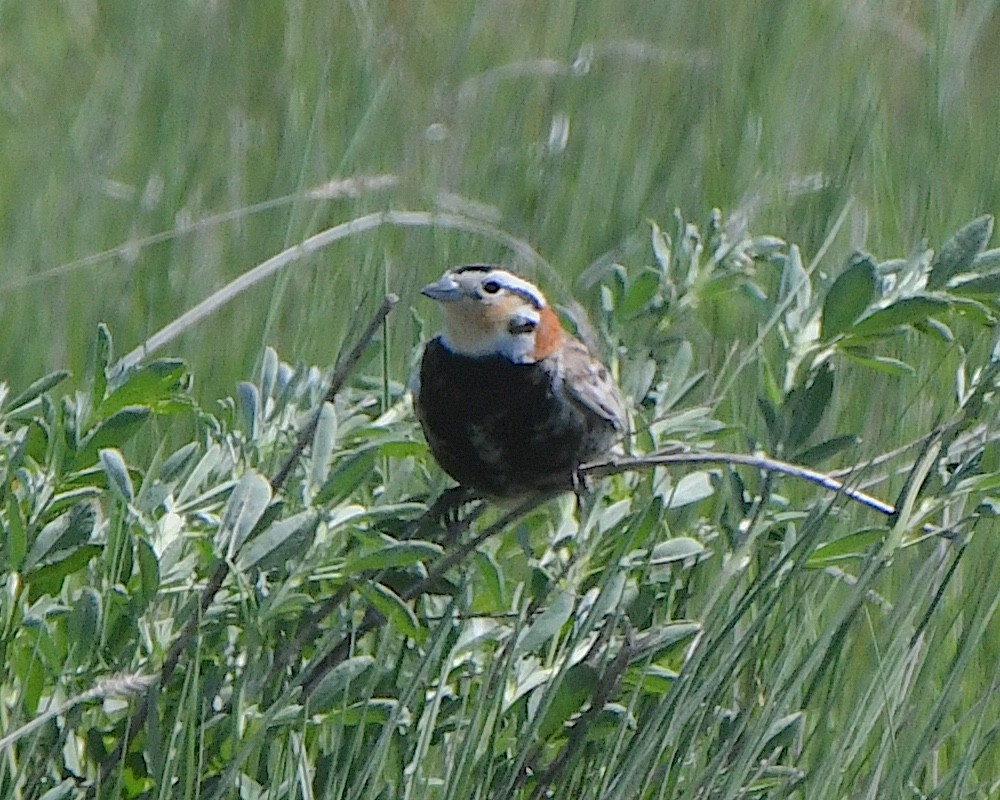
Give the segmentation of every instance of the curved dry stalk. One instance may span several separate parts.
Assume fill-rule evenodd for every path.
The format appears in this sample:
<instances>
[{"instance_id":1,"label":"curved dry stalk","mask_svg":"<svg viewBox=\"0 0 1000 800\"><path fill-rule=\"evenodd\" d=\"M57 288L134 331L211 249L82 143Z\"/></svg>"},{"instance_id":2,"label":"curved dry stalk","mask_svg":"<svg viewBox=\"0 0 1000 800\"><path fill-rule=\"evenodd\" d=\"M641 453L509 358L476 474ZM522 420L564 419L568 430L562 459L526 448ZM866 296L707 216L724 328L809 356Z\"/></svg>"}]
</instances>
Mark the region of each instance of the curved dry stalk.
<instances>
[{"instance_id":1,"label":"curved dry stalk","mask_svg":"<svg viewBox=\"0 0 1000 800\"><path fill-rule=\"evenodd\" d=\"M523 260L548 268L547 262L526 242L486 222L459 214L409 211L384 211L365 215L322 231L275 255L238 277L172 321L148 338L145 342L122 357L113 367L112 372L126 371L160 349L252 287L297 261L305 258L341 240L386 226L407 227L439 227L477 234L504 244Z\"/></svg>"},{"instance_id":2,"label":"curved dry stalk","mask_svg":"<svg viewBox=\"0 0 1000 800\"><path fill-rule=\"evenodd\" d=\"M154 681L154 677L138 673L113 676L100 681L93 688L76 695L38 715L27 723L0 739L0 751L4 750L19 739L24 737L58 716L63 716L76 706L88 702L109 697L126 697L145 692Z\"/></svg>"},{"instance_id":3,"label":"curved dry stalk","mask_svg":"<svg viewBox=\"0 0 1000 800\"><path fill-rule=\"evenodd\" d=\"M172 228L149 235L131 239L110 248L59 265L43 271L26 275L5 283L2 291L8 293L49 279L61 277L114 258L131 261L137 258L140 251L146 247L175 240L183 236L231 222L244 220L253 215L285 206L302 200L325 201L344 199L355 199L369 193L397 187L401 182L399 176L390 174L359 175L340 179L334 179L301 192L296 192L227 211L220 212L176 225Z\"/></svg>"}]
</instances>

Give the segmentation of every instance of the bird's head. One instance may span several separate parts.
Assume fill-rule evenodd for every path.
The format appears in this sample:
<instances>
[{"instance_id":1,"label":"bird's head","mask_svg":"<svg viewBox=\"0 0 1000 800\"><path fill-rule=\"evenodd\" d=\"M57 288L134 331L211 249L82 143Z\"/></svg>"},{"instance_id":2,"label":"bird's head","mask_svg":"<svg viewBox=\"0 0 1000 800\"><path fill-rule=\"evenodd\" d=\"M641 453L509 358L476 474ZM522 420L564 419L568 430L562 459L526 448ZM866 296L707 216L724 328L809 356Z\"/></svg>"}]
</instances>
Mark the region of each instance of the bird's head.
<instances>
[{"instance_id":1,"label":"bird's head","mask_svg":"<svg viewBox=\"0 0 1000 800\"><path fill-rule=\"evenodd\" d=\"M487 265L470 265L449 270L437 281L423 288L422 294L441 303L444 319L442 341L447 348L457 354L474 357L501 355L515 363L524 364L534 363L548 356L558 348L564 333L558 319L537 286L505 270Z\"/></svg>"}]
</instances>

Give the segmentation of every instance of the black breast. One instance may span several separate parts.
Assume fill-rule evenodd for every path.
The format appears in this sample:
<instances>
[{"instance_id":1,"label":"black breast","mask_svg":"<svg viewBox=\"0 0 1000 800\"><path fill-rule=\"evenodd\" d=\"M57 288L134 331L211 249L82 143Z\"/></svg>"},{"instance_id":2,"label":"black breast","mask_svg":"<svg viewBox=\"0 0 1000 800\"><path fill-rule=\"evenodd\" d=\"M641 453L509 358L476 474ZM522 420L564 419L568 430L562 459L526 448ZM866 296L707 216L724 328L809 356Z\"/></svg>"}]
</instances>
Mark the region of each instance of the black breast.
<instances>
[{"instance_id":1,"label":"black breast","mask_svg":"<svg viewBox=\"0 0 1000 800\"><path fill-rule=\"evenodd\" d=\"M610 425L567 398L559 379L545 363L517 365L502 356L466 357L452 353L436 338L427 344L422 360L417 411L431 451L444 470L462 485L492 496L512 496L538 489L571 488L574 468L610 447L614 432Z\"/></svg>"}]
</instances>

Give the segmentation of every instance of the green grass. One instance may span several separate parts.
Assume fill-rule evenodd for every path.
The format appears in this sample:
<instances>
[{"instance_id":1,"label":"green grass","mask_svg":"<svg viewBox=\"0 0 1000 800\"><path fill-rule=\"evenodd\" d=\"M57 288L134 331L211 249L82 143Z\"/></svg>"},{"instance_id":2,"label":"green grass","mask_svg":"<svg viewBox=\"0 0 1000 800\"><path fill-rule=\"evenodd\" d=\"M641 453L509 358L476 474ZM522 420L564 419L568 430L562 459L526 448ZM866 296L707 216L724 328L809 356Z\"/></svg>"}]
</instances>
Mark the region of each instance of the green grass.
<instances>
[{"instance_id":1,"label":"green grass","mask_svg":"<svg viewBox=\"0 0 1000 800\"><path fill-rule=\"evenodd\" d=\"M977 213L997 207L995 48L999 29L987 3L960 9L930 3L917 14L820 4L760 3L740 4L547 4L545 11L503 4L340 5L326 12L307 5L159 9L155 4L55 7L38 12L5 7L0 182L2 310L8 330L32 330L29 343L9 335L0 350L0 365L12 386L24 386L45 367L82 369L96 321L108 321L121 345L129 348L234 276L311 232L377 208L434 210L446 193L463 211L485 206L502 228L528 241L557 268L563 291L591 263L637 256L646 245L645 219L664 219L677 207L699 220L713 207L746 211L754 230L777 232L815 254L837 215L850 203L849 220L836 242L836 253L864 245L878 252L907 252L926 238L937 240ZM481 237L429 231L379 231L327 250L283 279L260 287L190 334L174 350L194 363L207 397L222 394L249 371L266 343L316 362L329 361L350 324L350 312L387 279L408 300L415 285L449 263L509 255ZM303 191L332 179L392 173L398 186L336 201L291 200L277 208L184 234L178 225ZM144 249L115 250L131 240L166 231L177 235ZM398 321L398 343L412 344L412 329ZM119 254L78 264L110 249Z\"/></svg>"},{"instance_id":2,"label":"green grass","mask_svg":"<svg viewBox=\"0 0 1000 800\"><path fill-rule=\"evenodd\" d=\"M102 796L265 797L530 797L546 779L557 797L987 797L997 791L1000 639L991 363L997 293L937 286L943 307L871 334L817 337L803 322L893 301L853 288L825 310L824 299L854 250L916 259L972 219L1000 209L997 4L729 3L456 3L87 3L0 6L0 379L11 388L1 412L2 532L0 795L26 798L82 795L96 781ZM913 513L895 526L803 483L718 466L696 470L685 488L712 487L688 505L646 471L606 478L586 508L553 501L485 542L429 594L406 595L457 546L390 544L447 482L427 456L402 392L419 342L437 322L415 290L450 264L503 259L525 270L561 306L584 305L637 407L639 453L678 439L701 447L803 459L820 442L857 435L819 468L859 466L846 480L886 499L914 497ZM275 351L292 365L333 365L389 290L403 298L328 417L329 460L305 461L266 518L238 510L240 498L266 506L266 486L322 389L299 367L293 397L274 389ZM731 235L775 234L800 249L803 273L787 246L751 262L725 262L686 287L676 207L710 239L710 210L721 207ZM107 682L119 674L157 675L188 619L198 626L123 768L98 781L101 759L121 741L141 685ZM155 354L185 359L104 383L104 368L219 289L227 302ZM306 237L380 211L384 223L341 237L241 293L223 287ZM935 430L979 437L933 460L920 497L908 483L920 448L868 468L865 464ZM305 702L294 687L375 605L390 622L354 639L349 655ZM238 530L288 550L234 548L223 587L199 613L198 598ZM11 397L57 368L74 374L23 409ZM676 261L656 261L650 219L670 235ZM922 523L959 526L957 540L919 539ZM658 547L690 547L687 559L657 565ZM310 612L342 591L342 604L309 627ZM819 560L848 534L844 560ZM807 273L812 298L791 291ZM116 345L96 334L105 321ZM340 180L321 198L310 190Z\"/></svg>"}]
</instances>

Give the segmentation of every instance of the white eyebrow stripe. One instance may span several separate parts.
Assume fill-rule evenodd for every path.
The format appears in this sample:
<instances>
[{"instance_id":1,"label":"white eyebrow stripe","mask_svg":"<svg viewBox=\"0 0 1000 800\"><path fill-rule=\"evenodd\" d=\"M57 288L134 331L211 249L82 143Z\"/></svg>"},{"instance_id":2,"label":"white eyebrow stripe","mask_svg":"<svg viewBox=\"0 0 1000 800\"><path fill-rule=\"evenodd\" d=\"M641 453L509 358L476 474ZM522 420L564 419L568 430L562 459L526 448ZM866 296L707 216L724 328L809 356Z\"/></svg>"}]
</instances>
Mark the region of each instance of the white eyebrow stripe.
<instances>
[{"instance_id":1,"label":"white eyebrow stripe","mask_svg":"<svg viewBox=\"0 0 1000 800\"><path fill-rule=\"evenodd\" d=\"M525 280L505 270L496 269L484 275L484 281L492 278L498 280L509 290L523 297L533 304L538 310L547 306L546 300L537 287Z\"/></svg>"}]
</instances>

